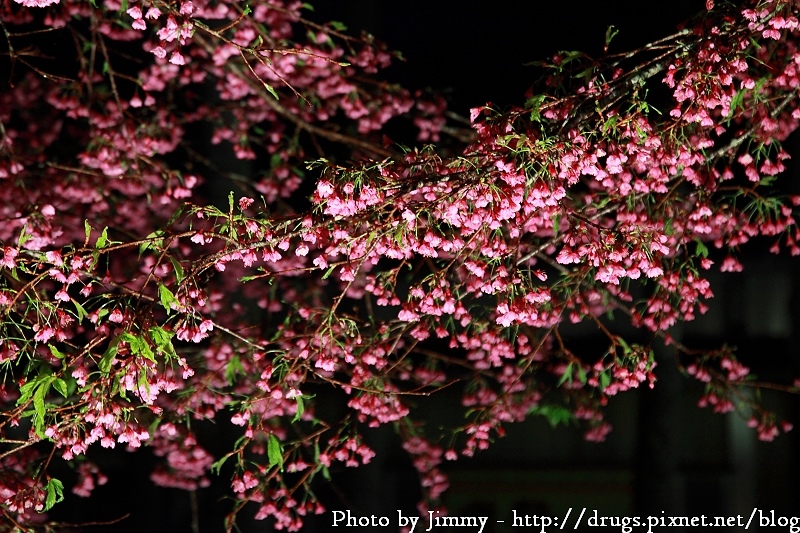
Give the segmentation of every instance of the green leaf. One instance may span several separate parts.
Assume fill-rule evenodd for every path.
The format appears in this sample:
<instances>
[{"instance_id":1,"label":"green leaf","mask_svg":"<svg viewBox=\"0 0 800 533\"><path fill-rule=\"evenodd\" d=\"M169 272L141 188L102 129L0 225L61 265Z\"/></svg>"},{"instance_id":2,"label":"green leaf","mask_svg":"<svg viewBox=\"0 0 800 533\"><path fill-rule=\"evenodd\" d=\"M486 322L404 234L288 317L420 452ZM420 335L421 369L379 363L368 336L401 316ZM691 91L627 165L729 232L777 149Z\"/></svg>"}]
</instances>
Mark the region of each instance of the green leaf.
<instances>
[{"instance_id":1,"label":"green leaf","mask_svg":"<svg viewBox=\"0 0 800 533\"><path fill-rule=\"evenodd\" d=\"M163 248L164 244L162 237L164 236L164 232L161 230L157 230L147 235L144 240L140 243L139 248L139 256L141 257L144 251L151 248L157 251L159 248Z\"/></svg>"},{"instance_id":2,"label":"green leaf","mask_svg":"<svg viewBox=\"0 0 800 533\"><path fill-rule=\"evenodd\" d=\"M335 270L336 266L337 265L331 265L322 277L323 280L327 279L333 272Z\"/></svg>"},{"instance_id":3,"label":"green leaf","mask_svg":"<svg viewBox=\"0 0 800 533\"><path fill-rule=\"evenodd\" d=\"M125 388L120 388L120 379L119 375L115 375L112 385L112 389L111 391L110 398L118 394L124 401L129 401Z\"/></svg>"},{"instance_id":4,"label":"green leaf","mask_svg":"<svg viewBox=\"0 0 800 533\"><path fill-rule=\"evenodd\" d=\"M147 378L147 373L143 371L139 373L139 376L137 382L137 387L139 391L145 391L149 396L150 390L150 384Z\"/></svg>"},{"instance_id":5,"label":"green leaf","mask_svg":"<svg viewBox=\"0 0 800 533\"><path fill-rule=\"evenodd\" d=\"M20 395L17 401L16 405L19 406L24 404L29 401L38 382L38 377L32 380L27 382L20 387L19 391Z\"/></svg>"},{"instance_id":6,"label":"green leaf","mask_svg":"<svg viewBox=\"0 0 800 533\"><path fill-rule=\"evenodd\" d=\"M584 369L581 365L577 365L578 370L578 374L579 380L582 385L585 385L587 381L587 375Z\"/></svg>"},{"instance_id":7,"label":"green leaf","mask_svg":"<svg viewBox=\"0 0 800 533\"><path fill-rule=\"evenodd\" d=\"M173 312L172 304L178 304L178 301L170 289L163 284L159 284L158 288L160 303L169 314Z\"/></svg>"},{"instance_id":8,"label":"green leaf","mask_svg":"<svg viewBox=\"0 0 800 533\"><path fill-rule=\"evenodd\" d=\"M619 115L612 115L605 121L602 127L602 132L604 135L611 131L616 132L616 127L619 120Z\"/></svg>"},{"instance_id":9,"label":"green leaf","mask_svg":"<svg viewBox=\"0 0 800 533\"><path fill-rule=\"evenodd\" d=\"M58 378L54 380L52 385L55 390L61 394L64 398L68 398L68 388L67 383L64 379Z\"/></svg>"},{"instance_id":10,"label":"green leaf","mask_svg":"<svg viewBox=\"0 0 800 533\"><path fill-rule=\"evenodd\" d=\"M558 387L565 383L568 379L570 384L572 383L572 373L573 363L569 363L563 374L559 380L556 385Z\"/></svg>"},{"instance_id":11,"label":"green leaf","mask_svg":"<svg viewBox=\"0 0 800 533\"><path fill-rule=\"evenodd\" d=\"M709 251L707 247L704 243L699 240L695 240L696 248L696 255L701 257L706 258L708 257Z\"/></svg>"},{"instance_id":12,"label":"green leaf","mask_svg":"<svg viewBox=\"0 0 800 533\"><path fill-rule=\"evenodd\" d=\"M742 107L743 102L745 93L745 90L738 90L734 95L730 102L728 118L730 120L733 116L738 108Z\"/></svg>"},{"instance_id":13,"label":"green leaf","mask_svg":"<svg viewBox=\"0 0 800 533\"><path fill-rule=\"evenodd\" d=\"M117 337L111 341L111 342L98 363L98 367L102 373L107 374L109 373L112 363L117 353L118 349L118 345L120 341L120 337Z\"/></svg>"},{"instance_id":14,"label":"green leaf","mask_svg":"<svg viewBox=\"0 0 800 533\"><path fill-rule=\"evenodd\" d=\"M673 223L672 219L668 219L665 224L664 227L664 234L670 236L674 235L674 230Z\"/></svg>"},{"instance_id":15,"label":"green leaf","mask_svg":"<svg viewBox=\"0 0 800 533\"><path fill-rule=\"evenodd\" d=\"M26 230L27 229L27 225L23 226L20 232L19 239L18 237L17 247L21 247L33 236L29 234L28 234Z\"/></svg>"},{"instance_id":16,"label":"green leaf","mask_svg":"<svg viewBox=\"0 0 800 533\"><path fill-rule=\"evenodd\" d=\"M602 372L599 376L599 382L600 390L603 391L609 386L611 382L611 378L609 374L606 372Z\"/></svg>"},{"instance_id":17,"label":"green leaf","mask_svg":"<svg viewBox=\"0 0 800 533\"><path fill-rule=\"evenodd\" d=\"M78 317L78 322L82 322L84 318L85 318L89 315L88 314L84 307L77 300L73 299L72 298L72 303L73 303L76 309L77 319Z\"/></svg>"},{"instance_id":18,"label":"green leaf","mask_svg":"<svg viewBox=\"0 0 800 533\"><path fill-rule=\"evenodd\" d=\"M151 362L156 363L157 361L153 352L145 338L139 336L139 354Z\"/></svg>"},{"instance_id":19,"label":"green leaf","mask_svg":"<svg viewBox=\"0 0 800 533\"><path fill-rule=\"evenodd\" d=\"M620 31L614 27L616 26L611 25L607 28L605 38L605 45L606 49L607 49L611 41L619 32Z\"/></svg>"},{"instance_id":20,"label":"green leaf","mask_svg":"<svg viewBox=\"0 0 800 533\"><path fill-rule=\"evenodd\" d=\"M154 326L148 329L151 338L156 346L163 349L168 352L174 352L171 341L174 334L165 330L165 329L159 326Z\"/></svg>"},{"instance_id":21,"label":"green leaf","mask_svg":"<svg viewBox=\"0 0 800 533\"><path fill-rule=\"evenodd\" d=\"M64 501L63 490L63 486L62 482L54 478L50 478L45 488L46 492L46 498L45 505L41 512L46 512L52 508L57 503Z\"/></svg>"},{"instance_id":22,"label":"green leaf","mask_svg":"<svg viewBox=\"0 0 800 533\"><path fill-rule=\"evenodd\" d=\"M56 347L52 345L48 345L48 347L52 355L56 358L60 360L62 360L65 358L65 354L59 351Z\"/></svg>"},{"instance_id":23,"label":"green leaf","mask_svg":"<svg viewBox=\"0 0 800 533\"><path fill-rule=\"evenodd\" d=\"M621 337L617 337L616 340L623 349L623 352L626 356L631 354L632 350L629 344Z\"/></svg>"},{"instance_id":24,"label":"green leaf","mask_svg":"<svg viewBox=\"0 0 800 533\"><path fill-rule=\"evenodd\" d=\"M234 354L231 358L229 362L226 367L225 374L226 379L231 386L236 381L236 376L244 370L240 360L239 356Z\"/></svg>"},{"instance_id":25,"label":"green leaf","mask_svg":"<svg viewBox=\"0 0 800 533\"><path fill-rule=\"evenodd\" d=\"M96 248L101 249L105 247L107 243L108 239L107 238L107 232L108 228L106 226L102 231L95 244Z\"/></svg>"},{"instance_id":26,"label":"green leaf","mask_svg":"<svg viewBox=\"0 0 800 533\"><path fill-rule=\"evenodd\" d=\"M271 433L268 438L268 459L270 467L278 465L281 471L283 471L283 454L281 445L279 440L274 433Z\"/></svg>"},{"instance_id":27,"label":"green leaf","mask_svg":"<svg viewBox=\"0 0 800 533\"><path fill-rule=\"evenodd\" d=\"M565 407L556 405L543 405L532 408L530 413L543 416L547 419L549 424L554 428L562 424L567 424L573 420L574 416L572 412Z\"/></svg>"},{"instance_id":28,"label":"green leaf","mask_svg":"<svg viewBox=\"0 0 800 533\"><path fill-rule=\"evenodd\" d=\"M85 244L88 244L92 230L92 229L87 219L84 221L85 235Z\"/></svg>"},{"instance_id":29,"label":"green leaf","mask_svg":"<svg viewBox=\"0 0 800 533\"><path fill-rule=\"evenodd\" d=\"M220 474L220 471L225 462L233 455L231 454L227 454L221 458L217 461L211 465L210 470L213 474L218 475Z\"/></svg>"},{"instance_id":30,"label":"green leaf","mask_svg":"<svg viewBox=\"0 0 800 533\"><path fill-rule=\"evenodd\" d=\"M280 99L278 94L272 85L266 84L268 83L263 83L263 84L265 88L276 100Z\"/></svg>"},{"instance_id":31,"label":"green leaf","mask_svg":"<svg viewBox=\"0 0 800 533\"><path fill-rule=\"evenodd\" d=\"M42 439L46 438L44 434L46 409L45 399L52 383L58 379L53 375L45 372L49 371L42 369L40 374L30 381L20 387L20 396L17 400L17 406L26 405L32 398L33 406L32 421L36 434Z\"/></svg>"},{"instance_id":32,"label":"green leaf","mask_svg":"<svg viewBox=\"0 0 800 533\"><path fill-rule=\"evenodd\" d=\"M558 235L559 233L561 215L560 213L556 213L552 218L553 224L553 231L554 235Z\"/></svg>"},{"instance_id":33,"label":"green leaf","mask_svg":"<svg viewBox=\"0 0 800 533\"><path fill-rule=\"evenodd\" d=\"M45 398L52 382L50 379L48 382L44 383L37 387L33 395L33 400L34 414L33 418L34 428L38 436L43 439L45 438L44 432L45 428L45 416L46 412L45 407Z\"/></svg>"},{"instance_id":34,"label":"green leaf","mask_svg":"<svg viewBox=\"0 0 800 533\"><path fill-rule=\"evenodd\" d=\"M170 260L174 268L177 282L180 283L184 278L184 272L183 268L178 260L174 257L170 257Z\"/></svg>"},{"instance_id":35,"label":"green leaf","mask_svg":"<svg viewBox=\"0 0 800 533\"><path fill-rule=\"evenodd\" d=\"M525 108L531 110L530 120L538 123L541 119L540 109L547 95L541 94L528 99L525 104Z\"/></svg>"},{"instance_id":36,"label":"green leaf","mask_svg":"<svg viewBox=\"0 0 800 533\"><path fill-rule=\"evenodd\" d=\"M120 336L120 340L129 344L131 353L134 355L141 355L152 362L156 362L154 355L146 339L140 336L126 332Z\"/></svg>"},{"instance_id":37,"label":"green leaf","mask_svg":"<svg viewBox=\"0 0 800 533\"><path fill-rule=\"evenodd\" d=\"M297 396L296 399L297 404L297 408L296 413L291 422L293 423L299 421L304 413L304 402L302 396Z\"/></svg>"},{"instance_id":38,"label":"green leaf","mask_svg":"<svg viewBox=\"0 0 800 533\"><path fill-rule=\"evenodd\" d=\"M347 26L343 23L339 21L330 21L329 24L332 28L338 31L342 32L347 31Z\"/></svg>"}]
</instances>

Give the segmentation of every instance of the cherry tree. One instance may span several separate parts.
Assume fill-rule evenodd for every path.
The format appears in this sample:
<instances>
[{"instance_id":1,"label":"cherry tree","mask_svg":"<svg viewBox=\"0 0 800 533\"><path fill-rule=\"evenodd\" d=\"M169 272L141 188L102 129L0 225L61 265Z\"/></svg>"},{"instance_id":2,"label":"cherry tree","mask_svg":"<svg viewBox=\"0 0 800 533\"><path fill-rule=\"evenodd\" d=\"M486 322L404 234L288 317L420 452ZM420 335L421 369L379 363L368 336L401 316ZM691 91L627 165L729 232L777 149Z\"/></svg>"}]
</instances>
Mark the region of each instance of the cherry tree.
<instances>
[{"instance_id":1,"label":"cherry tree","mask_svg":"<svg viewBox=\"0 0 800 533\"><path fill-rule=\"evenodd\" d=\"M720 413L738 411L765 441L792 428L741 391L763 386L729 349L696 351L669 336L671 327L704 313L712 296L709 271L740 272L739 251L752 239L768 239L774 253L800 254L796 212L800 197L782 194L778 181L789 156L781 144L800 124L797 0L758 0L741 7L707 1L706 10L673 34L630 52L591 56L567 51L541 63L543 77L517 107L477 106L462 121L438 98L385 82L378 75L396 56L370 35L350 36L340 23L315 23L311 6L294 0L144 1L3 0L0 6L6 69L0 94L0 329L0 511L3 521L26 531L48 521L47 513L68 490L86 497L107 477L89 458L96 447L130 453L147 446L163 461L150 475L154 484L193 491L208 485L213 476L230 476L229 531L246 505L280 529L299 530L306 516L326 511L313 490L338 470L367 464L376 454L363 439L365 428L392 425L419 473L426 509L436 508L448 483L442 464L486 449L509 425L534 416L579 423L589 440L602 440L612 429L603 416L609 398L642 386L658 386L652 340L672 345L681 372L705 387L698 404ZM460 391L464 416L445 429L429 428L419 398L434 400L443 387ZM208 419L234 429L239 437L225 455L213 456L192 429ZM565 332L575 323L589 323L607 340L601 355L580 353ZM327 416L314 406L316 396L341 398L347 414ZM406 125L418 133L404 145L387 139L387 128ZM56 462L75 470L79 482L70 487L51 474ZM669 107L658 109L648 92L666 87ZM208 154L228 151L242 163L226 165ZM798 393L799 381L768 385Z\"/></svg>"}]
</instances>

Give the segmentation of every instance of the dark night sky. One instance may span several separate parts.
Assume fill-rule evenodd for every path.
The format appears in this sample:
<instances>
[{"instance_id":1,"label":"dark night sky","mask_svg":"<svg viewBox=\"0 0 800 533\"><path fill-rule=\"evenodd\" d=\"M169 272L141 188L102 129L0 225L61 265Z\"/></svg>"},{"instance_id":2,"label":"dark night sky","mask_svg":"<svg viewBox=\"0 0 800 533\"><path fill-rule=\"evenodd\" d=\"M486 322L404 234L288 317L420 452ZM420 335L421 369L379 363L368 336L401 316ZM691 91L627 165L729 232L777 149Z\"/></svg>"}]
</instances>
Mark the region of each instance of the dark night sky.
<instances>
[{"instance_id":1,"label":"dark night sky","mask_svg":"<svg viewBox=\"0 0 800 533\"><path fill-rule=\"evenodd\" d=\"M549 2L536 0L509 2L491 2L484 0L406 0L399 2L356 0L333 2L315 2L315 18L319 20L341 20L353 31L366 30L403 54L408 61L391 69L388 76L412 89L428 87L449 93L453 109L463 115L468 108L491 101L501 105L523 102L524 92L540 74L524 63L548 58L560 50L580 50L596 56L601 54L607 27L613 25L620 30L612 42L611 52L627 51L674 32L678 25L705 8L704 0L677 0L670 2L646 2L631 0Z\"/></svg>"}]
</instances>

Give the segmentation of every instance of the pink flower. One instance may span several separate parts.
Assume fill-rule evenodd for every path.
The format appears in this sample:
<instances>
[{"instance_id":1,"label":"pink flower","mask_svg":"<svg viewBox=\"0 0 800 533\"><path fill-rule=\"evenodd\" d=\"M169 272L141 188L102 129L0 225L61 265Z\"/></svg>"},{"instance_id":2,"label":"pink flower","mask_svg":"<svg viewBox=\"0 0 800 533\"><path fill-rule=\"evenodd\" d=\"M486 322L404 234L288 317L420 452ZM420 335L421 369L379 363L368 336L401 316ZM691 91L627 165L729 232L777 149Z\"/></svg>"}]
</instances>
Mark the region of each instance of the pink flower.
<instances>
[{"instance_id":1,"label":"pink flower","mask_svg":"<svg viewBox=\"0 0 800 533\"><path fill-rule=\"evenodd\" d=\"M355 273L352 267L348 265L344 265L340 270L339 276L341 281L345 282L354 281L355 277L354 275Z\"/></svg>"},{"instance_id":2,"label":"pink flower","mask_svg":"<svg viewBox=\"0 0 800 533\"><path fill-rule=\"evenodd\" d=\"M243 412L238 412L231 416L231 423L238 426L245 426L249 419L250 415L246 412L242 413Z\"/></svg>"},{"instance_id":3,"label":"pink flower","mask_svg":"<svg viewBox=\"0 0 800 533\"><path fill-rule=\"evenodd\" d=\"M398 315L398 319L405 322L415 322L419 320L419 315L412 311L408 309L402 309Z\"/></svg>"},{"instance_id":4,"label":"pink flower","mask_svg":"<svg viewBox=\"0 0 800 533\"><path fill-rule=\"evenodd\" d=\"M183 56L180 52L176 50L172 54L169 60L170 63L177 65L185 65L185 60Z\"/></svg>"},{"instance_id":5,"label":"pink flower","mask_svg":"<svg viewBox=\"0 0 800 533\"><path fill-rule=\"evenodd\" d=\"M56 266L59 267L63 265L63 260L60 252L56 251L49 251L45 253L45 258Z\"/></svg>"},{"instance_id":6,"label":"pink flower","mask_svg":"<svg viewBox=\"0 0 800 533\"><path fill-rule=\"evenodd\" d=\"M173 16L169 15L166 25L159 30L157 34L160 39L164 41L171 42L178 38L180 32L180 28L175 20Z\"/></svg>"},{"instance_id":7,"label":"pink flower","mask_svg":"<svg viewBox=\"0 0 800 533\"><path fill-rule=\"evenodd\" d=\"M580 263L581 259L580 255L574 251L566 248L562 248L562 249L556 258L556 261L561 264Z\"/></svg>"},{"instance_id":8,"label":"pink flower","mask_svg":"<svg viewBox=\"0 0 800 533\"><path fill-rule=\"evenodd\" d=\"M335 190L333 185L330 181L326 180L321 180L317 185L317 192L320 198L328 198L333 194Z\"/></svg>"},{"instance_id":9,"label":"pink flower","mask_svg":"<svg viewBox=\"0 0 800 533\"><path fill-rule=\"evenodd\" d=\"M166 50L161 46L159 46L155 48L150 51L157 57L161 59L165 58L166 56Z\"/></svg>"},{"instance_id":10,"label":"pink flower","mask_svg":"<svg viewBox=\"0 0 800 533\"><path fill-rule=\"evenodd\" d=\"M109 314L108 319L109 321L115 323L121 323L123 320L123 315L122 313L119 309L115 309Z\"/></svg>"},{"instance_id":11,"label":"pink flower","mask_svg":"<svg viewBox=\"0 0 800 533\"><path fill-rule=\"evenodd\" d=\"M202 230L200 230L190 238L191 241L198 244L207 244L213 241L213 237L210 236L206 236Z\"/></svg>"},{"instance_id":12,"label":"pink flower","mask_svg":"<svg viewBox=\"0 0 800 533\"><path fill-rule=\"evenodd\" d=\"M18 255L18 251L11 247L6 246L4 249L4 255L2 259L0 259L0 265L4 266L8 268L16 268L17 265L15 259Z\"/></svg>"},{"instance_id":13,"label":"pink flower","mask_svg":"<svg viewBox=\"0 0 800 533\"><path fill-rule=\"evenodd\" d=\"M14 1L26 7L37 7L42 8L47 7L54 4L58 4L61 0L16 0Z\"/></svg>"},{"instance_id":14,"label":"pink flower","mask_svg":"<svg viewBox=\"0 0 800 533\"><path fill-rule=\"evenodd\" d=\"M720 269L723 272L741 272L743 269L743 265L737 260L733 256L729 256L724 259Z\"/></svg>"},{"instance_id":15,"label":"pink flower","mask_svg":"<svg viewBox=\"0 0 800 533\"><path fill-rule=\"evenodd\" d=\"M49 326L41 327L37 324L33 326L36 333L34 337L35 341L43 343L47 343L56 333L54 329Z\"/></svg>"},{"instance_id":16,"label":"pink flower","mask_svg":"<svg viewBox=\"0 0 800 533\"><path fill-rule=\"evenodd\" d=\"M62 287L55 295L55 298L60 301L66 302L70 302L70 297L65 288Z\"/></svg>"},{"instance_id":17,"label":"pink flower","mask_svg":"<svg viewBox=\"0 0 800 533\"><path fill-rule=\"evenodd\" d=\"M651 265L647 268L645 272L648 278L655 278L663 275L663 271L660 267Z\"/></svg>"}]
</instances>

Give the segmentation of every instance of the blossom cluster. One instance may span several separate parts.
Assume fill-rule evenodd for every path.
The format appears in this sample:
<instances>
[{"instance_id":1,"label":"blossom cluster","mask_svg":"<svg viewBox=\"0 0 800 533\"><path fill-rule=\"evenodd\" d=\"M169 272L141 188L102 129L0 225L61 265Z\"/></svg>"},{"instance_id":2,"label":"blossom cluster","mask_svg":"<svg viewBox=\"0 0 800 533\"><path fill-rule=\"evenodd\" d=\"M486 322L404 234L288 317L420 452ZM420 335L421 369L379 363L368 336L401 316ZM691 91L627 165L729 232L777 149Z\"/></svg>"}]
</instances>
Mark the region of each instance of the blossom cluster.
<instances>
[{"instance_id":1,"label":"blossom cluster","mask_svg":"<svg viewBox=\"0 0 800 533\"><path fill-rule=\"evenodd\" d=\"M775 185L789 155L780 145L800 124L797 1L764 0L740 10L713 6L689 28L659 42L657 60L646 47L620 58L559 54L548 66L545 84L533 88L526 104L500 110L489 104L471 109L466 144L446 145L445 102L374 78L394 56L372 36L351 37L338 24L314 22L296 0L266 0L244 4L225 0L66 2L5 0L0 11L15 78L0 94L0 412L0 519L20 527L35 524L63 497L63 484L49 475L59 461L79 474L71 493L86 498L108 480L91 458L98 447L125 453L148 447L160 461L149 477L157 485L194 491L228 474L233 501L226 527L235 530L237 513L247 504L277 529L300 530L304 517L325 511L314 489L341 469L367 465L376 453L369 445L370 427L394 426L415 466L429 509L439 505L448 485L445 462L475 455L503 436L507 425L537 416L582 427L586 440L602 441L612 428L603 415L610 398L643 386L658 386L653 343L673 345L681 369L704 388L699 406L745 415L762 440L771 440L792 426L737 391L752 384L749 369L729 350L693 351L670 336L671 327L706 312L713 293L708 273L740 271L739 249L753 239L769 239L773 251L798 255L797 196L784 195ZM62 70L48 73L16 47L32 30L68 38ZM427 407L442 390L458 391L463 418L441 429L426 427ZM420 140L437 146L387 146L380 134L390 120L417 126ZM569 335L577 323L586 323L607 343L600 352L582 353ZM232 448L218 457L200 429L220 425L237 435ZM644 89L656 83L669 89L671 109L662 115L652 110ZM207 156L209 148L230 154L228 165ZM239 191L220 200L219 187ZM632 327L640 332L638 342L626 338ZM797 382L782 387L798 393Z\"/></svg>"}]
</instances>

